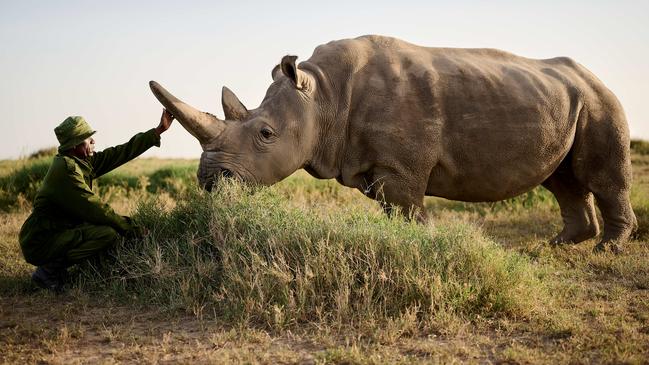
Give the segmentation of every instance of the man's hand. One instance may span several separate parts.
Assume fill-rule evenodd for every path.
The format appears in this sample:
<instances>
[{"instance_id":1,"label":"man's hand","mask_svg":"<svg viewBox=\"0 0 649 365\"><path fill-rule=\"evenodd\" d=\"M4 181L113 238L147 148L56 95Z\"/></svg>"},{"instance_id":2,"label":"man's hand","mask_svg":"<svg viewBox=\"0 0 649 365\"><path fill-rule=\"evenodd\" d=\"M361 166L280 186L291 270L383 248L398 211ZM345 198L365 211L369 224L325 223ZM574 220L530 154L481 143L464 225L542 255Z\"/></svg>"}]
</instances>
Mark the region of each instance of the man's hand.
<instances>
[{"instance_id":1,"label":"man's hand","mask_svg":"<svg viewBox=\"0 0 649 365\"><path fill-rule=\"evenodd\" d=\"M168 130L171 124L174 119L174 117L168 110L164 109L163 110L159 125L155 128L156 133L159 135Z\"/></svg>"}]
</instances>

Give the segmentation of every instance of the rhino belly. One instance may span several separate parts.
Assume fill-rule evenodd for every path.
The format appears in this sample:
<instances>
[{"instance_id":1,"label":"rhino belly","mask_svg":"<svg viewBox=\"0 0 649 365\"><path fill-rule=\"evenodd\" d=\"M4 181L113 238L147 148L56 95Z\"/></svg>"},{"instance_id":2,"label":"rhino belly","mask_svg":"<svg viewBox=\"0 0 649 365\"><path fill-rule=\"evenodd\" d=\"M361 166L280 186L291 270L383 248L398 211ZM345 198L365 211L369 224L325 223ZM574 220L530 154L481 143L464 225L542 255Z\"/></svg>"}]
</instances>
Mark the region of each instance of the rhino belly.
<instances>
[{"instance_id":1,"label":"rhino belly","mask_svg":"<svg viewBox=\"0 0 649 365\"><path fill-rule=\"evenodd\" d=\"M482 133L465 135L448 140L440 154L436 165L432 168L425 195L444 197L448 199L466 201L497 201L513 197L528 191L539 185L553 173L569 152L573 141L574 131L558 130L550 131L540 128L530 128L502 134L486 131Z\"/></svg>"}]
</instances>

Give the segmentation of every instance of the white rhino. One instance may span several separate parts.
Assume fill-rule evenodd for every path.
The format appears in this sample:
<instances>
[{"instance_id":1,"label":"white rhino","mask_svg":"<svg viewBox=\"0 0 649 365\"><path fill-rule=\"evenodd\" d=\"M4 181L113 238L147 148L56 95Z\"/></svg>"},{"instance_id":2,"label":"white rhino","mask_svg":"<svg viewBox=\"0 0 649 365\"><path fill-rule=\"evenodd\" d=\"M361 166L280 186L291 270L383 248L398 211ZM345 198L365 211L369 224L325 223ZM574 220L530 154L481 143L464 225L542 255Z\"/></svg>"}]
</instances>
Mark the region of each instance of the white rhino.
<instances>
[{"instance_id":1,"label":"white rhino","mask_svg":"<svg viewBox=\"0 0 649 365\"><path fill-rule=\"evenodd\" d=\"M631 173L628 127L622 107L611 91L588 70L569 58L530 59L493 49L426 48L384 36L365 36L335 41L317 47L311 58L295 67L296 56L285 56L272 72L273 80L260 107L249 111L228 88L223 88L222 98L225 120L197 110L179 100L154 81L149 84L156 97L200 143L203 149L198 174L199 183L209 189L215 176L233 176L257 184L274 184L302 167L314 177L325 179L334 178L343 185L356 188L369 197L380 201L387 212L396 206L403 212L424 219L423 198L427 195L472 202L508 199L542 185L551 191L558 201L565 227L552 241L556 244L581 242L599 234L593 195L603 215L604 233L598 248L603 249L607 243L627 241L638 224L629 200Z\"/></svg>"}]
</instances>

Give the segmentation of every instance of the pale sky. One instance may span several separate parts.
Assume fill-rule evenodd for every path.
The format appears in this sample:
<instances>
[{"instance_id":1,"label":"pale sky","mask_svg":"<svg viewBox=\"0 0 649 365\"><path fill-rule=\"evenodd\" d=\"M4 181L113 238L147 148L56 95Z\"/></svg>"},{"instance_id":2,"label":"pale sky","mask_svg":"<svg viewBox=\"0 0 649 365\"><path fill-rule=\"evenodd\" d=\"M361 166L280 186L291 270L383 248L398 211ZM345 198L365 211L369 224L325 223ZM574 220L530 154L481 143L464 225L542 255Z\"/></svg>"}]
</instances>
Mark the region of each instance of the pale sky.
<instances>
[{"instance_id":1,"label":"pale sky","mask_svg":"<svg viewBox=\"0 0 649 365\"><path fill-rule=\"evenodd\" d=\"M286 53L297 55L298 61L308 59L315 47L328 41L370 34L390 35L423 46L500 48L530 58L571 57L593 71L620 99L628 117L632 137L649 139L649 0L589 1L409 1L272 1L64 1L0 0L0 159L23 157L40 148L58 145L52 129L69 115L83 115L96 131L97 150L127 141L133 134L157 126L162 108L149 89L148 80L156 80L177 96L195 107L223 117L220 98L223 84L234 91L249 109L258 107L271 81L270 71ZM201 150L197 142L177 122L164 134L161 148L152 148L145 156L199 158Z\"/></svg>"}]
</instances>

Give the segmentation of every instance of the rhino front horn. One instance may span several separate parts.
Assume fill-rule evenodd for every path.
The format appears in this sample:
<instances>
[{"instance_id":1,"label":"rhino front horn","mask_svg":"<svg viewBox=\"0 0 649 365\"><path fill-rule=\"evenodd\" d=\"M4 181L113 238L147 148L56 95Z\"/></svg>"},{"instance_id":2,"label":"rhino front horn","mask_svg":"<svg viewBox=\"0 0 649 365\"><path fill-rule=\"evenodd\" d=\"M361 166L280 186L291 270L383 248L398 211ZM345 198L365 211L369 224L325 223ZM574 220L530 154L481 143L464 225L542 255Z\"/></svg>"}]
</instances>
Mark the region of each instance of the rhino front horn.
<instances>
[{"instance_id":1,"label":"rhino front horn","mask_svg":"<svg viewBox=\"0 0 649 365\"><path fill-rule=\"evenodd\" d=\"M207 144L221 133L225 127L225 123L213 115L208 113L202 112L185 103L174 96L159 84L154 81L150 81L149 85L154 95L166 109L168 109L186 130L196 138L198 139L201 144Z\"/></svg>"}]
</instances>

